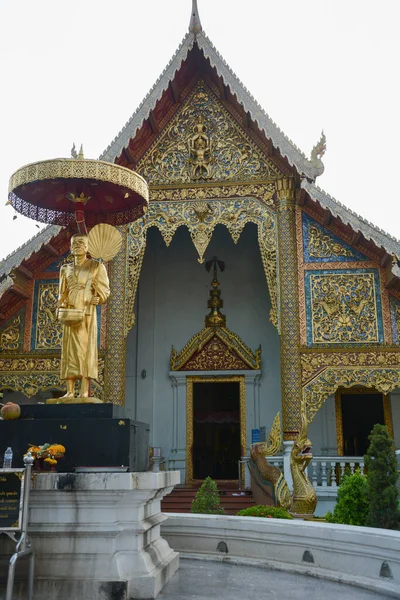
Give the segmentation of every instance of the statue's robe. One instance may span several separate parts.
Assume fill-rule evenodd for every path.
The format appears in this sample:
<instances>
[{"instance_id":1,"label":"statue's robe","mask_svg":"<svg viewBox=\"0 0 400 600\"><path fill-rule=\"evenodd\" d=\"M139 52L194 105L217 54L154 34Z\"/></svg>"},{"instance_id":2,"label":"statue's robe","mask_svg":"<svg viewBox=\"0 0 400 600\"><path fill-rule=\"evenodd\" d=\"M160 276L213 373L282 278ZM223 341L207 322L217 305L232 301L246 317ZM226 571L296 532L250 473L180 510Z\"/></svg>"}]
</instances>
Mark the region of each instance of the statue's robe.
<instances>
[{"instance_id":1,"label":"statue's robe","mask_svg":"<svg viewBox=\"0 0 400 600\"><path fill-rule=\"evenodd\" d=\"M65 380L71 378L83 378L98 379L97 319L96 306L90 303L94 295L99 296L99 304L106 303L110 293L108 276L104 265L88 258L80 265L68 264L63 266L60 271L59 294L60 305L70 308L84 309L84 317L81 323L73 326L65 325L63 330L60 379Z\"/></svg>"}]
</instances>

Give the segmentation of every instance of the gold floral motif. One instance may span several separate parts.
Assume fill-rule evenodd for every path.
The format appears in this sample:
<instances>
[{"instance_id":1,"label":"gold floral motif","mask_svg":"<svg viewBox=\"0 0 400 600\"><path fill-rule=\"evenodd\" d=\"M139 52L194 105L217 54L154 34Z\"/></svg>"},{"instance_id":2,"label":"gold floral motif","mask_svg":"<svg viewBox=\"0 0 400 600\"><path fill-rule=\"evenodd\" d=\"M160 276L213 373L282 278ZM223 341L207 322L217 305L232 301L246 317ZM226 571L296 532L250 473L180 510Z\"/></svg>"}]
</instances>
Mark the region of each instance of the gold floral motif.
<instances>
[{"instance_id":1,"label":"gold floral motif","mask_svg":"<svg viewBox=\"0 0 400 600\"><path fill-rule=\"evenodd\" d=\"M255 223L258 228L258 239L263 264L271 299L271 312L270 319L276 327L278 324L276 228L275 214L261 202L252 198L239 198L231 200L211 200L207 202L192 202L188 201L176 203L151 202L148 210L144 218L137 221L128 227L126 278L127 283L126 298L126 308L125 337L134 323L134 305L146 244L146 230L153 226L158 228L167 246L171 243L173 237L178 228L183 225L188 228L194 244L199 254L199 262L203 262L204 255L216 226L220 224L225 225L230 233L234 242L237 243L246 224L250 222Z\"/></svg>"},{"instance_id":2,"label":"gold floral motif","mask_svg":"<svg viewBox=\"0 0 400 600\"><path fill-rule=\"evenodd\" d=\"M240 432L241 456L245 456L246 452L246 405L245 376L206 377L194 377L186 377L186 483L193 482L193 458L194 426L193 383L239 383L240 405ZM242 485L244 477L242 472Z\"/></svg>"},{"instance_id":3,"label":"gold floral motif","mask_svg":"<svg viewBox=\"0 0 400 600\"><path fill-rule=\"evenodd\" d=\"M387 368L371 367L367 368L359 367L337 368L328 367L303 388L303 394L307 412L307 418L310 423L314 417L329 396L335 393L337 389L341 387L348 388L359 386L363 386L369 388L373 388L386 395L400 385L400 368Z\"/></svg>"},{"instance_id":4,"label":"gold floral motif","mask_svg":"<svg viewBox=\"0 0 400 600\"><path fill-rule=\"evenodd\" d=\"M206 370L217 370L260 369L261 363L261 347L254 354L237 334L224 327L217 328L207 327L200 332L193 336L179 354L172 348L170 361L171 371Z\"/></svg>"},{"instance_id":5,"label":"gold floral motif","mask_svg":"<svg viewBox=\"0 0 400 600\"><path fill-rule=\"evenodd\" d=\"M309 225L308 229L309 237L309 241L308 250L310 257L317 258L329 258L333 259L338 256L345 257L353 257L354 253L348 248L333 239L330 235L326 234L320 229L313 225Z\"/></svg>"},{"instance_id":6,"label":"gold floral motif","mask_svg":"<svg viewBox=\"0 0 400 600\"><path fill-rule=\"evenodd\" d=\"M0 346L2 351L8 351L17 350L20 345L20 336L21 316L19 315L13 319L12 322L3 329L0 334Z\"/></svg>"},{"instance_id":7,"label":"gold floral motif","mask_svg":"<svg viewBox=\"0 0 400 600\"><path fill-rule=\"evenodd\" d=\"M310 274L311 313L312 317L312 343L368 343L379 342L376 300L375 279L373 273L356 273L330 273Z\"/></svg>"},{"instance_id":8,"label":"gold floral motif","mask_svg":"<svg viewBox=\"0 0 400 600\"><path fill-rule=\"evenodd\" d=\"M304 385L327 367L334 367L347 366L352 367L356 366L363 367L396 367L400 368L400 351L389 350L385 351L378 349L376 351L362 352L350 352L346 351L336 352L317 353L313 352L305 352L300 355L302 367L302 378Z\"/></svg>"},{"instance_id":9,"label":"gold floral motif","mask_svg":"<svg viewBox=\"0 0 400 600\"><path fill-rule=\"evenodd\" d=\"M203 81L199 81L179 111L137 165L137 170L150 185L157 185L177 183L188 183L192 181L207 181L211 178L215 181L234 181L254 179L278 178L280 174L273 162L269 160L261 149L248 137L222 105Z\"/></svg>"},{"instance_id":10,"label":"gold floral motif","mask_svg":"<svg viewBox=\"0 0 400 600\"><path fill-rule=\"evenodd\" d=\"M38 301L36 325L36 332L35 349L56 349L61 348L62 332L62 326L56 316L56 312L58 304L58 283L41 283L38 287Z\"/></svg>"},{"instance_id":11,"label":"gold floral motif","mask_svg":"<svg viewBox=\"0 0 400 600\"><path fill-rule=\"evenodd\" d=\"M242 182L244 183L229 185L213 185L209 184L196 187L190 187L182 186L178 188L174 187L150 187L150 203L154 202L200 200L206 200L218 198L253 197L263 201L266 205L274 206L273 198L275 190L274 184L270 182L256 183Z\"/></svg>"}]
</instances>

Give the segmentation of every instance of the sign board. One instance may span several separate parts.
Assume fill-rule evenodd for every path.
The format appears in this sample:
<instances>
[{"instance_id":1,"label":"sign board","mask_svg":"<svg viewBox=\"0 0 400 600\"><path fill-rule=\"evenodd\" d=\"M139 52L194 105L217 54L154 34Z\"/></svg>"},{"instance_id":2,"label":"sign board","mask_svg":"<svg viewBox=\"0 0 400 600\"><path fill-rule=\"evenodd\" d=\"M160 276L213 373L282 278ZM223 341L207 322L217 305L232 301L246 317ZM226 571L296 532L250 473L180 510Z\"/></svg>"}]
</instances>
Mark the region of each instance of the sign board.
<instances>
[{"instance_id":1,"label":"sign board","mask_svg":"<svg viewBox=\"0 0 400 600\"><path fill-rule=\"evenodd\" d=\"M261 442L265 442L266 440L266 426L261 426L260 429L260 440Z\"/></svg>"},{"instance_id":2,"label":"sign board","mask_svg":"<svg viewBox=\"0 0 400 600\"><path fill-rule=\"evenodd\" d=\"M22 523L23 495L23 485L25 469L0 469L0 531L20 531Z\"/></svg>"},{"instance_id":3,"label":"sign board","mask_svg":"<svg viewBox=\"0 0 400 600\"><path fill-rule=\"evenodd\" d=\"M258 429L252 429L252 444L260 442L260 430Z\"/></svg>"}]
</instances>

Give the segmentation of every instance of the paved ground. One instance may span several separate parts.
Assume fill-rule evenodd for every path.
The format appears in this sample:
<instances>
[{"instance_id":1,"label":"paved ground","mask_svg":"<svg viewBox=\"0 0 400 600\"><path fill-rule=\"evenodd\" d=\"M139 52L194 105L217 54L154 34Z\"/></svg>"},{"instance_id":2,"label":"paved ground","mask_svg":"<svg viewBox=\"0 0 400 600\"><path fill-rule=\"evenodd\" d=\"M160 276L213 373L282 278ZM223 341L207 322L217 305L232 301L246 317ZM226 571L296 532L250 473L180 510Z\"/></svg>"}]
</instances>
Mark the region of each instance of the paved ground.
<instances>
[{"instance_id":1,"label":"paved ground","mask_svg":"<svg viewBox=\"0 0 400 600\"><path fill-rule=\"evenodd\" d=\"M158 597L158 600L251 600L339 600L388 600L388 596L342 584L305 576L270 570L258 567L242 566L216 562L185 559L181 559L179 570Z\"/></svg>"}]
</instances>

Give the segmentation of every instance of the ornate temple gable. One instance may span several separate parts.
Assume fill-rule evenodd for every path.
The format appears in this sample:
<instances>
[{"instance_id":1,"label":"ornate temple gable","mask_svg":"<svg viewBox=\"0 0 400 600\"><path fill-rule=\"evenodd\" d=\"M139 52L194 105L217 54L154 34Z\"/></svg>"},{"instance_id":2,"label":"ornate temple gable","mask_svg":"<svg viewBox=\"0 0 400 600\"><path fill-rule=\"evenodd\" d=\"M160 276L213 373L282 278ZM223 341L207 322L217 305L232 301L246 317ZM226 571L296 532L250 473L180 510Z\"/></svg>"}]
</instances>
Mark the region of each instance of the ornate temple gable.
<instances>
[{"instance_id":1,"label":"ornate temple gable","mask_svg":"<svg viewBox=\"0 0 400 600\"><path fill-rule=\"evenodd\" d=\"M354 248L361 252L372 260L378 261L382 267L388 267L390 272L396 280L392 283L400 291L400 267L393 269L390 264L393 255L400 259L400 241L396 239L356 214L333 198L313 183L303 179L301 183L301 191L298 197L298 202L309 215L320 222L329 223L329 230Z\"/></svg>"},{"instance_id":2,"label":"ornate temple gable","mask_svg":"<svg viewBox=\"0 0 400 600\"><path fill-rule=\"evenodd\" d=\"M305 213L303 213L303 239L304 261L308 263L320 262L324 263L333 262L343 262L366 261L368 258L323 227L316 221L312 219Z\"/></svg>"},{"instance_id":3,"label":"ornate temple gable","mask_svg":"<svg viewBox=\"0 0 400 600\"><path fill-rule=\"evenodd\" d=\"M171 371L190 371L237 370L260 369L261 365L261 347L253 353L241 339L240 337L225 327L206 327L200 332L193 336L183 349L179 352L172 348L170 360Z\"/></svg>"},{"instance_id":4,"label":"ornate temple gable","mask_svg":"<svg viewBox=\"0 0 400 600\"><path fill-rule=\"evenodd\" d=\"M212 182L224 182L258 180L269 180L278 178L280 173L274 164L239 127L215 96L208 86L203 81L199 81L179 112L162 132L156 142L137 165L136 170L146 179L150 186L158 186L188 184L204 184Z\"/></svg>"}]
</instances>

